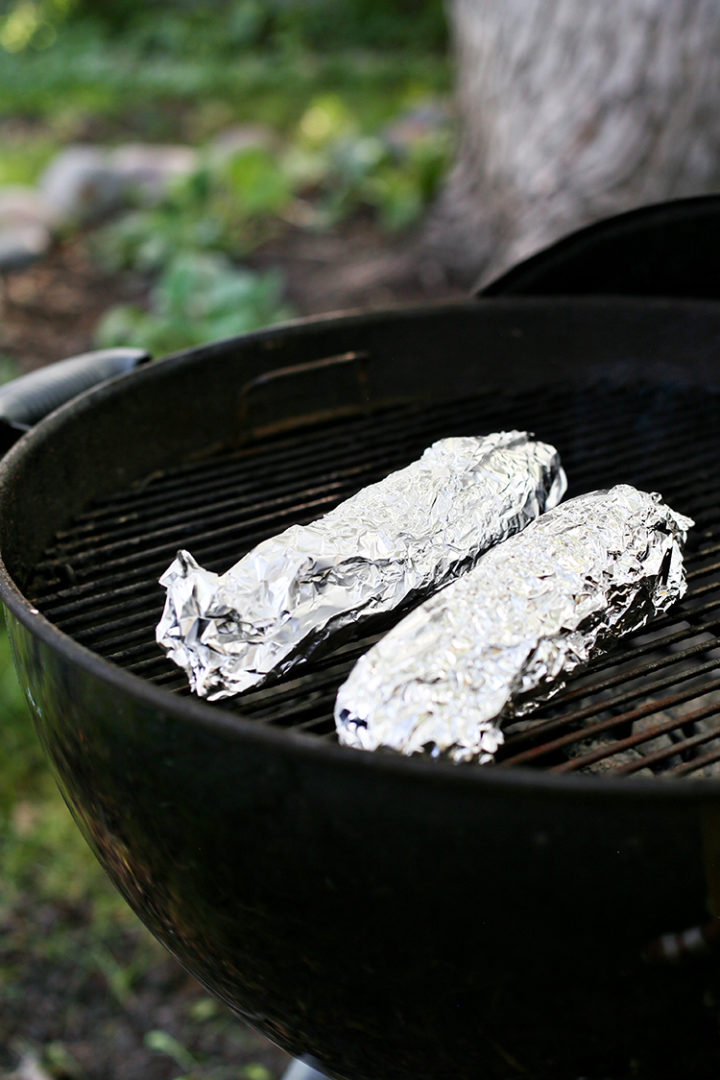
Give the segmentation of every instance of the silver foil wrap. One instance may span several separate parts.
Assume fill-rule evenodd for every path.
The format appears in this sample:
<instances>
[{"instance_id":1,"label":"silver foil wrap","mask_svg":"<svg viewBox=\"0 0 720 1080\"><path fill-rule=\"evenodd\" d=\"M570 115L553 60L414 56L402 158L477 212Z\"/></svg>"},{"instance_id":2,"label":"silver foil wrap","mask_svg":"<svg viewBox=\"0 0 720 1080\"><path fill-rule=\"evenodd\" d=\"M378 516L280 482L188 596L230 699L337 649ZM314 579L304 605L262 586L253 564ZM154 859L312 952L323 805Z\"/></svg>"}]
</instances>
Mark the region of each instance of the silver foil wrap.
<instances>
[{"instance_id":1,"label":"silver foil wrap","mask_svg":"<svg viewBox=\"0 0 720 1080\"><path fill-rule=\"evenodd\" d=\"M523 528L546 509L558 504L567 486L556 449L515 430L484 436L443 439L427 449L418 461L357 493L320 519L304 526L293 526L257 546L222 576L201 568L189 553L181 551L159 582L167 589L166 604L155 636L170 658L186 670L193 691L212 700L231 696L262 683L270 674L280 675L307 658L336 631L429 593L473 565L484 550Z\"/></svg>"},{"instance_id":2,"label":"silver foil wrap","mask_svg":"<svg viewBox=\"0 0 720 1080\"><path fill-rule=\"evenodd\" d=\"M489 762L503 741L502 722L526 714L562 688L569 676L623 635L639 628L651 617L668 609L686 590L681 548L692 521L663 505L660 496L622 485L572 499L533 522L527 529L484 554L474 569L414 610L358 661L336 696L335 720L340 742L366 751L386 747L408 755L423 751L461 761Z\"/></svg>"}]
</instances>

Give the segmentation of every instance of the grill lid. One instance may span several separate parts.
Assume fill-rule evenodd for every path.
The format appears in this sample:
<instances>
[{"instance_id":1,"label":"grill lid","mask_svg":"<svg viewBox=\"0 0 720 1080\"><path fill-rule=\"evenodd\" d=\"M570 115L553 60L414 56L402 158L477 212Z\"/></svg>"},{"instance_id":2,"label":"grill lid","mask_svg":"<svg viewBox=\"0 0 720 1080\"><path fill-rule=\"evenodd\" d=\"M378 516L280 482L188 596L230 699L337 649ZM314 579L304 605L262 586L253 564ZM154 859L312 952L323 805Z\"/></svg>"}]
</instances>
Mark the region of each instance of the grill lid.
<instances>
[{"instance_id":1,"label":"grill lid","mask_svg":"<svg viewBox=\"0 0 720 1080\"><path fill-rule=\"evenodd\" d=\"M605 219L573 232L514 266L490 282L479 281L475 290L477 295L487 297L516 296L572 296L625 295L652 297L720 298L720 287L716 268L718 247L720 243L720 196L712 195L670 201L637 209Z\"/></svg>"}]
</instances>

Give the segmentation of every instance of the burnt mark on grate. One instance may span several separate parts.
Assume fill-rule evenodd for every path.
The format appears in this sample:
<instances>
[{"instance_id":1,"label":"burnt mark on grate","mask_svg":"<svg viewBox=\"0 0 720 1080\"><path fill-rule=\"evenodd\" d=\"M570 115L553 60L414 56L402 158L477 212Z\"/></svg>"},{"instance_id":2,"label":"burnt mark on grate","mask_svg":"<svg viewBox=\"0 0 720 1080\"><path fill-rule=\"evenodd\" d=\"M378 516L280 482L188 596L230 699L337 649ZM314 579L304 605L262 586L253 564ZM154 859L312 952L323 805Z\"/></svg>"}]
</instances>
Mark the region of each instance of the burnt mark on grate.
<instances>
[{"instance_id":1,"label":"burnt mark on grate","mask_svg":"<svg viewBox=\"0 0 720 1080\"><path fill-rule=\"evenodd\" d=\"M163 657L153 638L164 600L157 579L180 547L187 547L205 566L222 572L258 542L296 522L311 521L365 485L410 462L435 438L511 428L527 429L558 446L570 480L570 496L623 481L661 492L670 505L697 520L688 544L688 593L681 603L646 630L620 643L610 656L594 664L532 718L510 724L497 767L529 766L553 771L633 775L704 776L720 772L720 504L717 494L717 463L720 458L720 394L648 383L616 387L550 388L541 393L482 393L460 401L385 407L259 438L251 443L178 464L86 508L45 553L28 592L36 606L61 629L98 654L174 693L189 694L183 673ZM377 624L372 633L358 635L279 682L219 704L257 721L302 732L314 738L335 739L332 711L337 688L354 663L386 627Z\"/></svg>"}]
</instances>

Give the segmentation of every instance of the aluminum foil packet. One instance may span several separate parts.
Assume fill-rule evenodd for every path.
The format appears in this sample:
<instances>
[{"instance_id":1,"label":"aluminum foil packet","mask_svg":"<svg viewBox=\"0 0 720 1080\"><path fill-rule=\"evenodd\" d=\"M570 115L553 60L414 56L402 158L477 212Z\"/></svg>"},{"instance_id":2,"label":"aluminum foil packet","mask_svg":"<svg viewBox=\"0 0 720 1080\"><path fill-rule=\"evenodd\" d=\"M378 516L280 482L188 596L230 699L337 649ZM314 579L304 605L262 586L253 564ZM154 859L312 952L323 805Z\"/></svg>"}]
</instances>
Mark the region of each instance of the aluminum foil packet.
<instances>
[{"instance_id":1,"label":"aluminum foil packet","mask_svg":"<svg viewBox=\"0 0 720 1080\"><path fill-rule=\"evenodd\" d=\"M159 581L168 590L164 611L156 632L157 641L173 661L186 670L192 690L213 701L258 686L271 675L282 675L307 658L337 631L430 593L473 565L486 549L520 530L548 508L556 505L566 490L566 480L556 449L521 432L509 431L478 437L447 438L431 445L416 462L363 489L312 524L291 527L257 546L222 576L201 568L189 553L182 550Z\"/></svg>"},{"instance_id":2,"label":"aluminum foil packet","mask_svg":"<svg viewBox=\"0 0 720 1080\"><path fill-rule=\"evenodd\" d=\"M622 635L640 629L650 617L667 610L686 590L682 549L691 520L663 505L661 497L623 485L573 498L534 521L527 529L484 554L474 569L414 610L359 660L336 696L335 721L340 742L366 751L386 747L407 755L424 752L462 762L489 763L503 741L503 722L527 714L565 686L568 677L604 651Z\"/></svg>"}]
</instances>

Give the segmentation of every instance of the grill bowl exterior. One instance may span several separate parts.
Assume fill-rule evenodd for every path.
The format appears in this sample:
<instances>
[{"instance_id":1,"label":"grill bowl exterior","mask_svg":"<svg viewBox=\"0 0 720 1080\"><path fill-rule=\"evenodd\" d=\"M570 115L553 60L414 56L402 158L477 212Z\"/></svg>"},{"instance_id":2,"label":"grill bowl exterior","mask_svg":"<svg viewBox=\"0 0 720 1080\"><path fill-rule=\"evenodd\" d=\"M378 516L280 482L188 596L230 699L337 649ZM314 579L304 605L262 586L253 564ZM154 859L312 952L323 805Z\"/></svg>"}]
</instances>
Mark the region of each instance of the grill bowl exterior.
<instances>
[{"instance_id":1,"label":"grill bowl exterior","mask_svg":"<svg viewBox=\"0 0 720 1080\"><path fill-rule=\"evenodd\" d=\"M508 382L542 389L571 380L645 380L678 387L717 388L720 312L708 304L617 301L494 301L312 321L185 353L90 392L43 421L11 451L1 466L2 590L17 664L38 733L71 811L111 878L151 931L213 992L292 1053L312 1052L330 1071L349 1077L507 1075L508 1054L529 1068L583 1069L582 1055L603 1054L609 1072L633 1056L652 1065L691 1040L710 1047L709 1018L700 1001L716 968L712 953L695 968L656 972L644 967L642 952L660 935L705 922L720 911L720 783L558 776L523 768L474 770L437 762L361 754L168 692L85 649L38 613L23 593L53 536L89 502L215 442L241 442L261 431L313 424L338 409L354 416L398 401L455 398ZM569 1042L556 1034L559 1015L574 1034ZM683 1023L661 1025L670 1006ZM608 1030L607 1001L614 1003L615 1023Z\"/></svg>"}]
</instances>

